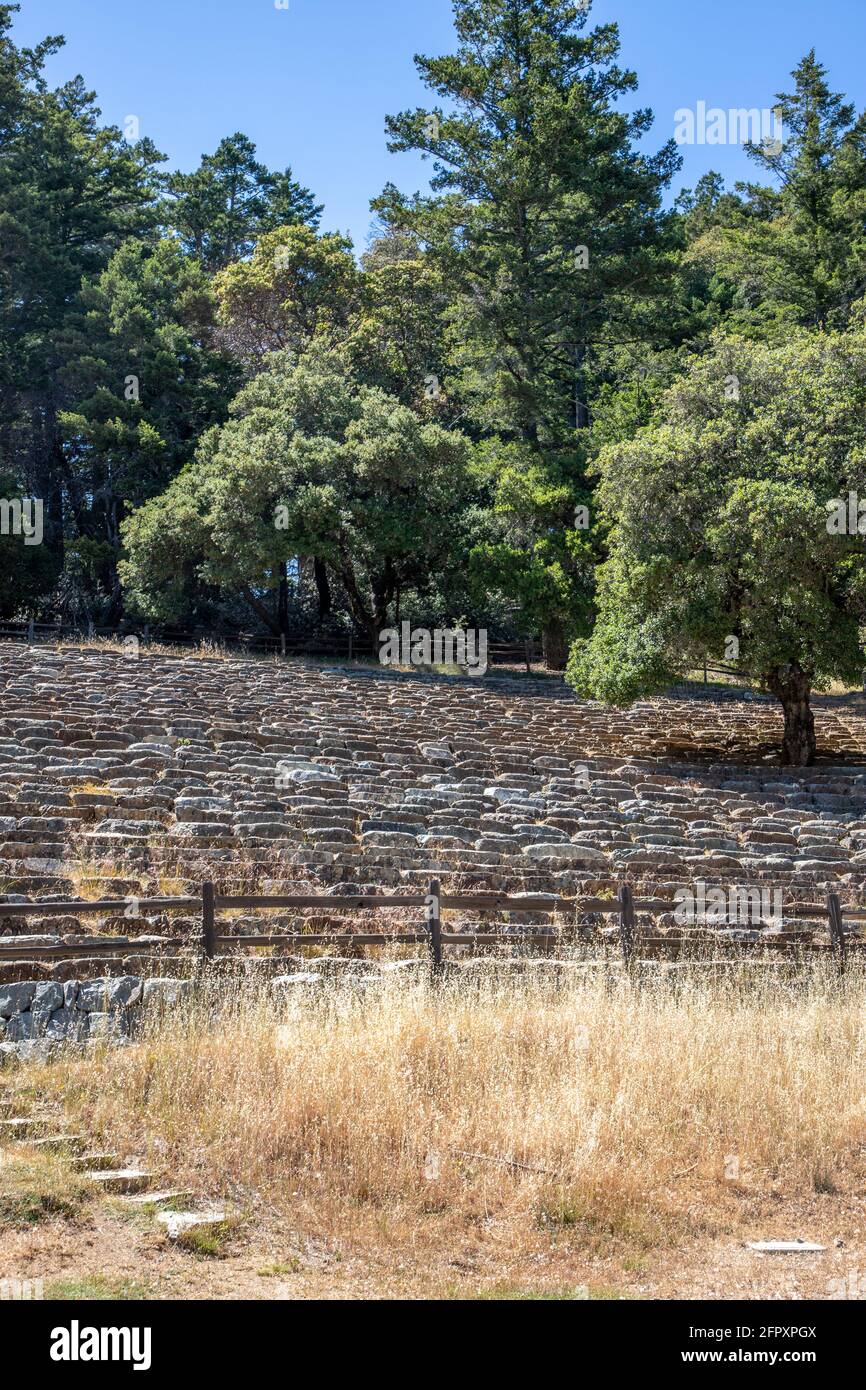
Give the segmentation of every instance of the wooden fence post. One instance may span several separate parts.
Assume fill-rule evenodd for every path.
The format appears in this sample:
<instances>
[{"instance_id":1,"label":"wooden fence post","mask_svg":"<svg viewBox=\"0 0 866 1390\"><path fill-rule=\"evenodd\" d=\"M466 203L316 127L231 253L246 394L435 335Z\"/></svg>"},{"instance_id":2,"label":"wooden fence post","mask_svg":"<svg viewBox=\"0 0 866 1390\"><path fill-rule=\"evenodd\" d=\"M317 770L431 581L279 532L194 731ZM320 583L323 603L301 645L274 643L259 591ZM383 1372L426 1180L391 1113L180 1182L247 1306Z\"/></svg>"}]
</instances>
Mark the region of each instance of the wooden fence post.
<instances>
[{"instance_id":1,"label":"wooden fence post","mask_svg":"<svg viewBox=\"0 0 866 1390\"><path fill-rule=\"evenodd\" d=\"M441 932L441 904L440 885L439 880L429 881L426 908L429 936L429 948L432 973L435 979L441 974L443 963Z\"/></svg>"},{"instance_id":2,"label":"wooden fence post","mask_svg":"<svg viewBox=\"0 0 866 1390\"><path fill-rule=\"evenodd\" d=\"M29 645L33 645L34 641L35 626L34 619L31 617L28 622L27 640Z\"/></svg>"},{"instance_id":3,"label":"wooden fence post","mask_svg":"<svg viewBox=\"0 0 866 1390\"><path fill-rule=\"evenodd\" d=\"M620 939L624 963L627 968L631 967L634 961L636 938L635 915L632 891L629 884L623 883L620 888L619 894L620 908Z\"/></svg>"},{"instance_id":4,"label":"wooden fence post","mask_svg":"<svg viewBox=\"0 0 866 1390\"><path fill-rule=\"evenodd\" d=\"M202 884L202 952L205 960L213 960L215 953L215 892L213 882L207 881Z\"/></svg>"},{"instance_id":5,"label":"wooden fence post","mask_svg":"<svg viewBox=\"0 0 866 1390\"><path fill-rule=\"evenodd\" d=\"M828 914L832 954L838 965L840 974L845 974L847 953L843 916L838 894L831 891L827 895Z\"/></svg>"}]
</instances>

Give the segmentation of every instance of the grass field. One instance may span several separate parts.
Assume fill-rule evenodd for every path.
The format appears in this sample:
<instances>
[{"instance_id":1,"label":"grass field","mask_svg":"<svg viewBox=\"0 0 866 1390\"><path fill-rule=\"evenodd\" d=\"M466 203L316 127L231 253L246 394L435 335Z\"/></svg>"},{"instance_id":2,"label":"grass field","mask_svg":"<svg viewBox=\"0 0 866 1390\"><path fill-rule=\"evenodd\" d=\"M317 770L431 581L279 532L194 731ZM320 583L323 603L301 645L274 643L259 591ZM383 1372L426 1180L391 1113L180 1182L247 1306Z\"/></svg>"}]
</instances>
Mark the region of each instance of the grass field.
<instances>
[{"instance_id":1,"label":"grass field","mask_svg":"<svg viewBox=\"0 0 866 1390\"><path fill-rule=\"evenodd\" d=\"M230 1201L237 1216L221 1248L192 1252L165 1249L142 1215L137 1225L87 1196L71 1171L66 1202L57 1168L39 1178L43 1155L0 1166L1 1211L19 1261L13 1273L58 1281L108 1277L162 1296L230 1296L653 1297L716 1297L763 1296L827 1295L836 1279L866 1268L862 1204L866 1183L866 980L859 974L842 986L818 967L755 981L734 974L711 983L696 972L639 985L586 970L552 983L509 973L431 987L398 979L368 994L343 983L279 1006L243 988L217 1018L204 996L184 1015L154 1025L137 1044L9 1074L16 1107L53 1100L65 1109L66 1127L113 1151L142 1159L172 1182ZM747 1239L798 1237L825 1244L827 1255L767 1261L743 1248ZM99 1242L111 1244L114 1221L125 1238L120 1262ZM27 1190L48 1182L52 1199L41 1206ZM75 1258L76 1243L91 1231L88 1257Z\"/></svg>"}]
</instances>

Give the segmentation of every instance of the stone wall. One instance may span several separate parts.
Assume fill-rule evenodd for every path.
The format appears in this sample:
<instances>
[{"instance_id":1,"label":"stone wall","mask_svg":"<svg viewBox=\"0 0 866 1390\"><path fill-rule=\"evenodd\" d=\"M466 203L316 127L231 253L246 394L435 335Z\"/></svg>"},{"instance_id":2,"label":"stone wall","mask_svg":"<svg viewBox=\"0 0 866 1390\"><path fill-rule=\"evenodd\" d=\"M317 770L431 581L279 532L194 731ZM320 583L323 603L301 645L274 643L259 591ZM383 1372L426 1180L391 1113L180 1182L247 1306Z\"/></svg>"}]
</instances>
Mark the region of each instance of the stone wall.
<instances>
[{"instance_id":1,"label":"stone wall","mask_svg":"<svg viewBox=\"0 0 866 1390\"><path fill-rule=\"evenodd\" d=\"M167 978L144 979L132 976L81 981L26 981L0 985L0 1054L9 1057L50 1050L52 1043L83 1043L108 1038L122 1040L132 1036L144 1009L176 1007L192 988L192 982Z\"/></svg>"}]
</instances>

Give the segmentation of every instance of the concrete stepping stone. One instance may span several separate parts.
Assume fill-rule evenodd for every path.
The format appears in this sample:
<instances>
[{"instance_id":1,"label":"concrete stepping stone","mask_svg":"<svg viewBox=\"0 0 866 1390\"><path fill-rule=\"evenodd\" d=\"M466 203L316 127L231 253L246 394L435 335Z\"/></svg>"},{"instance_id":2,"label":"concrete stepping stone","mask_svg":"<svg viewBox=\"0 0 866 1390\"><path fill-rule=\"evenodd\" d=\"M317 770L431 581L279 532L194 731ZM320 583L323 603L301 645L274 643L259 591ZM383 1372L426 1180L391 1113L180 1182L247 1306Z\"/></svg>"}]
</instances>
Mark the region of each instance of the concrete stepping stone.
<instances>
[{"instance_id":1,"label":"concrete stepping stone","mask_svg":"<svg viewBox=\"0 0 866 1390\"><path fill-rule=\"evenodd\" d=\"M105 1192L126 1194L144 1191L148 1188L155 1175L151 1172L134 1168L123 1169L95 1169L85 1172L85 1177L96 1184Z\"/></svg>"},{"instance_id":2,"label":"concrete stepping stone","mask_svg":"<svg viewBox=\"0 0 866 1390\"><path fill-rule=\"evenodd\" d=\"M164 1205L170 1202L182 1200L187 1201L195 1196L192 1189L175 1188L162 1190L120 1194L117 1200L127 1207L143 1207L153 1205Z\"/></svg>"},{"instance_id":3,"label":"concrete stepping stone","mask_svg":"<svg viewBox=\"0 0 866 1390\"><path fill-rule=\"evenodd\" d=\"M0 1120L0 1138L25 1139L37 1138L43 1135L50 1124L50 1120L34 1117L13 1117Z\"/></svg>"},{"instance_id":4,"label":"concrete stepping stone","mask_svg":"<svg viewBox=\"0 0 866 1390\"><path fill-rule=\"evenodd\" d=\"M157 1213L157 1220L165 1226L169 1239L176 1240L194 1230L206 1230L223 1224L228 1217L225 1208L214 1208L209 1210L179 1212L169 1211Z\"/></svg>"},{"instance_id":5,"label":"concrete stepping stone","mask_svg":"<svg viewBox=\"0 0 866 1390\"><path fill-rule=\"evenodd\" d=\"M95 1151L95 1152L86 1151L72 1156L71 1163L73 1167L86 1172L100 1170L116 1170L118 1156L113 1153Z\"/></svg>"},{"instance_id":6,"label":"concrete stepping stone","mask_svg":"<svg viewBox=\"0 0 866 1390\"><path fill-rule=\"evenodd\" d=\"M87 1142L87 1136L80 1134L57 1134L34 1139L32 1143L33 1147L51 1151L58 1150L82 1150Z\"/></svg>"}]
</instances>

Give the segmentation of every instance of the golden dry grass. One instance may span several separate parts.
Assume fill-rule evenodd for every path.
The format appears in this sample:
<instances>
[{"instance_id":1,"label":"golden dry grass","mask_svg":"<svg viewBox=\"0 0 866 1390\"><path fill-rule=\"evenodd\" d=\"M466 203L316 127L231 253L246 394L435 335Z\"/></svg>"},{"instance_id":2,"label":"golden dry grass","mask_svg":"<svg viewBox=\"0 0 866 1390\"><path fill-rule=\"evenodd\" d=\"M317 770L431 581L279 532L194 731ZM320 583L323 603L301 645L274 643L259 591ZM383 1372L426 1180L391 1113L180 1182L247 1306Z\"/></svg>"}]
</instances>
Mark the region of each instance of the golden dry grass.
<instances>
[{"instance_id":1,"label":"golden dry grass","mask_svg":"<svg viewBox=\"0 0 866 1390\"><path fill-rule=\"evenodd\" d=\"M86 1185L78 1175L70 1171L62 1156L37 1150L25 1145L16 1153L4 1153L0 1168L0 1229L27 1225L58 1216L75 1217L88 1194Z\"/></svg>"},{"instance_id":2,"label":"golden dry grass","mask_svg":"<svg viewBox=\"0 0 866 1390\"><path fill-rule=\"evenodd\" d=\"M27 1077L44 1094L64 1100L76 1124L119 1152L141 1154L184 1183L292 1214L302 1225L370 1241L396 1232L418 1252L427 1240L491 1220L507 1223L511 1240L530 1248L544 1232L590 1251L648 1252L735 1229L739 1197L751 1192L800 1202L819 1193L861 1193L866 1175L866 983L861 976L842 989L818 968L806 976L708 984L699 975L642 987L587 972L558 985L524 977L446 984L435 992L423 981L396 980L366 991L336 983L318 993L299 993L281 1007L241 986L219 1019L201 996L183 1019L166 1018L131 1048L63 1059Z\"/></svg>"},{"instance_id":3,"label":"golden dry grass","mask_svg":"<svg viewBox=\"0 0 866 1390\"><path fill-rule=\"evenodd\" d=\"M233 655L227 647L216 641L205 640L186 646L153 640L144 645L142 641L138 653L158 657L192 657L220 660L227 660ZM38 644L37 650L46 649L75 652L87 651L113 654L129 660L136 659L124 645L123 638L102 636L87 637L83 635L75 638L66 638Z\"/></svg>"}]
</instances>

